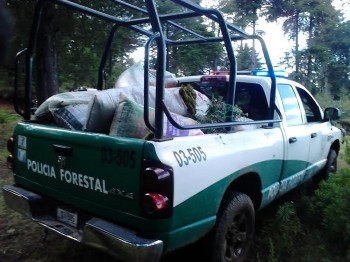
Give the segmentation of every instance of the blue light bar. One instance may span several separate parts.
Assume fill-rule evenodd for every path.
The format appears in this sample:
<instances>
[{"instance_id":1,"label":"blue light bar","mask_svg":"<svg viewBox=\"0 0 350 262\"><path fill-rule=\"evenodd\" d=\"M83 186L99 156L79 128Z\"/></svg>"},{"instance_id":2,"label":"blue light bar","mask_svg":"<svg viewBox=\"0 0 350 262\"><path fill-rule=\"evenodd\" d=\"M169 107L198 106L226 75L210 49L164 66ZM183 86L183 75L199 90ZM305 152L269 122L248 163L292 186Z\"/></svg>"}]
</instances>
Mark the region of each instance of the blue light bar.
<instances>
[{"instance_id":1,"label":"blue light bar","mask_svg":"<svg viewBox=\"0 0 350 262\"><path fill-rule=\"evenodd\" d=\"M269 73L267 69L257 69L252 71L252 75L259 76L264 76L268 77L269 75ZM278 69L274 70L274 72L276 77L288 78L288 72L285 71L281 69Z\"/></svg>"}]
</instances>

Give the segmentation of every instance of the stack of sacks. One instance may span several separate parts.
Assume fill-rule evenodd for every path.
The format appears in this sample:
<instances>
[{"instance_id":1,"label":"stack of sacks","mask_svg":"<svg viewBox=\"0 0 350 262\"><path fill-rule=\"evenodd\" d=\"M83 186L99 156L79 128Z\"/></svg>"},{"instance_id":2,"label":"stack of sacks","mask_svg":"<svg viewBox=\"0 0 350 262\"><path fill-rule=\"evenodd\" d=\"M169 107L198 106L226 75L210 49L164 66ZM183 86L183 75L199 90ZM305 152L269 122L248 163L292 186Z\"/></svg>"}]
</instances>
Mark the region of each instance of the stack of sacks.
<instances>
[{"instance_id":1,"label":"stack of sacks","mask_svg":"<svg viewBox=\"0 0 350 262\"><path fill-rule=\"evenodd\" d=\"M144 87L143 79L144 73L142 64L136 64L122 73L117 82L114 88L100 91L95 89L86 91L68 92L55 95L46 100L36 111L33 118L39 121L46 121L53 119L57 125L74 130L85 131L125 136L133 136L142 137L150 131L145 126L143 118L144 92ZM164 88L164 102L174 119L181 125L193 125L198 123L191 118L186 105L180 94L181 87ZM195 105L198 115L205 115L211 101L204 95L195 90ZM163 117L166 119L164 123L167 136L194 135L203 133L199 130L171 130L172 125L168 121L166 117ZM154 70L150 70L149 89L149 95L148 100L150 108L155 108L155 101L156 91L155 82L156 76ZM126 113L135 121L139 121L139 124L131 123L134 129L128 135L124 125L130 120L122 116L120 112ZM177 80L173 74L166 72L166 79L169 87L177 84ZM154 110L150 109L152 113L150 118L154 123ZM124 119L124 123L119 119ZM118 109L122 110L118 113Z\"/></svg>"},{"instance_id":2,"label":"stack of sacks","mask_svg":"<svg viewBox=\"0 0 350 262\"><path fill-rule=\"evenodd\" d=\"M115 88L99 91L94 96L90 102L88 108L89 116L88 114L86 125L86 130L92 132L104 133L108 134L110 130L110 126L114 117L116 109L120 102L126 99L136 102L137 104L144 105L144 72L142 64L138 63L123 72L118 79L115 85ZM187 117L191 116L188 111L187 107L179 92L181 87L164 88L164 102L170 112ZM205 115L209 106L210 100L204 95L194 89L196 96L195 102L198 115ZM150 70L148 96L149 107L155 108L155 99L156 93L155 80L156 78L154 70ZM169 86L173 86L177 82L175 76L167 71L165 77Z\"/></svg>"},{"instance_id":3,"label":"stack of sacks","mask_svg":"<svg viewBox=\"0 0 350 262\"><path fill-rule=\"evenodd\" d=\"M88 105L97 90L95 89L91 89L85 91L67 92L61 93L53 96L49 98L43 103L37 109L34 114L34 120L42 122L46 122L51 120L55 121L57 125L73 130L77 130L81 131L84 130L86 124L87 116Z\"/></svg>"},{"instance_id":4,"label":"stack of sacks","mask_svg":"<svg viewBox=\"0 0 350 262\"><path fill-rule=\"evenodd\" d=\"M87 117L86 130L91 132L108 133L116 109L120 102L126 99L133 101L140 105L144 105L144 93L142 88L130 86L123 88L116 88L99 91L95 93L89 104L88 108L89 116ZM164 89L164 102L170 112L184 116L189 116L186 104L184 102L179 93L180 87L175 88L170 88ZM198 95L196 101L198 108L202 108L203 112L207 106L208 98L197 92ZM155 106L155 96L156 88L153 86L149 86L149 107L154 108ZM197 110L197 114L200 111L200 110Z\"/></svg>"},{"instance_id":5,"label":"stack of sacks","mask_svg":"<svg viewBox=\"0 0 350 262\"><path fill-rule=\"evenodd\" d=\"M143 106L128 99L126 99L119 104L115 111L114 117L111 125L109 135L114 136L130 137L139 138L145 138L150 132L150 131L145 124L144 119L144 108ZM175 127L171 124L164 114L163 121L163 127L164 125L163 135L167 137L194 136L192 135L203 135L203 133L200 129L196 129L182 130ZM186 117L173 113L171 113L172 118L179 124L183 126L190 125L195 125L199 123L191 118ZM155 110L149 107L149 121L154 127L155 115Z\"/></svg>"}]
</instances>

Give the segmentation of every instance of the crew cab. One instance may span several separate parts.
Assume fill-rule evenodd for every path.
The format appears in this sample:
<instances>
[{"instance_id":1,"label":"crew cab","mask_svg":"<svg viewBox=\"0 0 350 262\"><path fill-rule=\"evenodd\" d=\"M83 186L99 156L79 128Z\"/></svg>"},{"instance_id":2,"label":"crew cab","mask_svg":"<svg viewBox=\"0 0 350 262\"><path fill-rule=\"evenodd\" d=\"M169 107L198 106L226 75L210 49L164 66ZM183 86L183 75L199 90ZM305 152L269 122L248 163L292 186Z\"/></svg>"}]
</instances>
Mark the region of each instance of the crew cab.
<instances>
[{"instance_id":1,"label":"crew cab","mask_svg":"<svg viewBox=\"0 0 350 262\"><path fill-rule=\"evenodd\" d=\"M331 123L341 115L337 108L328 108L324 111L306 88L291 80L276 77L262 37L247 34L227 22L217 10L203 8L188 1L172 0L175 4L188 9L185 13L158 14L155 1L145 1L147 12L141 10L145 17L126 20L65 0L38 1L29 48L18 54L26 56L26 71L24 111L14 106L24 119L17 124L8 144L9 153L8 162L14 174L14 184L3 186L4 196L7 205L48 229L62 236L105 251L124 261L159 261L163 255L206 237L210 240L211 261L242 261L247 256L254 232L255 213L283 194L303 183L335 171L337 158L343 138L342 131ZM139 74L124 74L142 77L140 89L128 88L129 81L118 81L115 87L103 90L103 70L110 45L106 44L106 51L102 57L97 88L58 94L49 98L37 108L32 108L32 79L31 64L42 6L46 2L66 7L113 23L109 42L114 37L116 25L142 33L149 39L145 45L145 58ZM206 44L210 42L223 42L231 67L226 74L204 74L192 76L171 76L175 85L167 88L166 47L194 43ZM267 65L268 76L238 75L231 41L241 41L252 38L261 43ZM186 30L194 39L170 39L162 33L163 23L176 24L177 19L204 16L220 26L221 37L208 37ZM205 117L213 104L213 98L220 99L224 106L224 117L219 121L203 121L198 112ZM149 67L150 53L156 53L157 62L153 72ZM189 87L188 100L181 96L182 87ZM120 4L140 11L140 7L133 6L122 1L114 1ZM110 108L105 105L106 97L115 102ZM195 107L197 114L190 115L186 109ZM149 51L153 42L157 52ZM154 82L150 81L152 71L155 76ZM84 112L76 117L75 111ZM147 22L145 29L139 26Z\"/></svg>"}]
</instances>

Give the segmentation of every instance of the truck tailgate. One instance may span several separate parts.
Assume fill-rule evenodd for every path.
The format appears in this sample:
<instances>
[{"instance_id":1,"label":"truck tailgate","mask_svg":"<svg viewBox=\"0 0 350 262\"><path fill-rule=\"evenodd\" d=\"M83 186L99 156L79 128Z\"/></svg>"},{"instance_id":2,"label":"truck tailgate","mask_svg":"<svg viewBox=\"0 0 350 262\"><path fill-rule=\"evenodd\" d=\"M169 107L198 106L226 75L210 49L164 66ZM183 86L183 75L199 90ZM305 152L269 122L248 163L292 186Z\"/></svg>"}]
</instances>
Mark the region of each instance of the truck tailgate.
<instances>
[{"instance_id":1,"label":"truck tailgate","mask_svg":"<svg viewBox=\"0 0 350 262\"><path fill-rule=\"evenodd\" d=\"M78 207L92 213L98 214L111 219L115 219L117 214L118 220L128 219L130 215L138 216L140 212L140 192L140 175L142 163L142 152L145 141L140 139L117 138L101 134L82 132L75 132L54 127L23 122L17 125L15 130L16 148L15 179L16 185L29 189L63 203L67 203L72 207Z\"/></svg>"}]
</instances>

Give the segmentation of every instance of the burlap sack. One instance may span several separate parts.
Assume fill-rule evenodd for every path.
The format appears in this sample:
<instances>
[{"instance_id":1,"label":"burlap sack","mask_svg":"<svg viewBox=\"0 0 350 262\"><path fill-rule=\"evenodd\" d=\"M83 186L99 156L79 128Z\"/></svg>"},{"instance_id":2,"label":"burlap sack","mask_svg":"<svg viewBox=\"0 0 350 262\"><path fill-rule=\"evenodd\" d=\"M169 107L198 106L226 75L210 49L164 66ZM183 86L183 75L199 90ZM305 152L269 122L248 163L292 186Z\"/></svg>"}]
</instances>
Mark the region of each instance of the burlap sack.
<instances>
[{"instance_id":1,"label":"burlap sack","mask_svg":"<svg viewBox=\"0 0 350 262\"><path fill-rule=\"evenodd\" d=\"M126 99L119 104L116 110L111 126L109 134L112 136L119 136L126 137L143 138L148 135L150 131L145 124L144 119L143 111L144 109L143 105L138 104L130 100ZM171 124L164 114L164 132L164 136L169 137L189 136L194 135L202 135L203 133L200 129L182 130L176 128ZM174 120L182 126L199 124L194 119L186 117L173 113L171 113ZM153 108L149 108L149 122L154 124L155 112Z\"/></svg>"}]
</instances>

